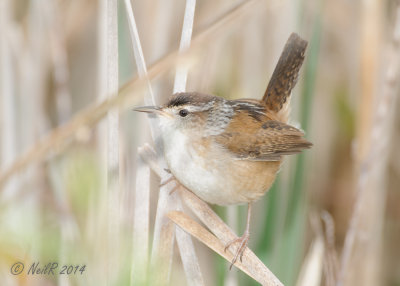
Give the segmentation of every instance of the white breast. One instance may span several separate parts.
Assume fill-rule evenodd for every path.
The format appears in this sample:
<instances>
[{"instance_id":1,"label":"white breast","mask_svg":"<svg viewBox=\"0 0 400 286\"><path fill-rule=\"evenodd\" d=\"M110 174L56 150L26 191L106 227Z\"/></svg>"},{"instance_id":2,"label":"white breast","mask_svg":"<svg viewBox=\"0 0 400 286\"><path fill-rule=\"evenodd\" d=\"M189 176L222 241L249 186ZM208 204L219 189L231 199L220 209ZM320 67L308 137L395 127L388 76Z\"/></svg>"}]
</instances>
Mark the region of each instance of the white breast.
<instances>
[{"instance_id":1,"label":"white breast","mask_svg":"<svg viewBox=\"0 0 400 286\"><path fill-rule=\"evenodd\" d=\"M209 203L224 205L229 204L240 203L232 199L234 198L233 194L236 190L223 178L224 174L222 172L226 166L227 162L224 158L214 156L210 153L205 159L204 155L200 156L199 152L203 154L208 152L202 152L190 144L189 145L187 136L182 133L178 130L172 132L168 132L169 137L164 139L164 150L167 163L173 175L177 178L179 182L192 191L198 196Z\"/></svg>"}]
</instances>

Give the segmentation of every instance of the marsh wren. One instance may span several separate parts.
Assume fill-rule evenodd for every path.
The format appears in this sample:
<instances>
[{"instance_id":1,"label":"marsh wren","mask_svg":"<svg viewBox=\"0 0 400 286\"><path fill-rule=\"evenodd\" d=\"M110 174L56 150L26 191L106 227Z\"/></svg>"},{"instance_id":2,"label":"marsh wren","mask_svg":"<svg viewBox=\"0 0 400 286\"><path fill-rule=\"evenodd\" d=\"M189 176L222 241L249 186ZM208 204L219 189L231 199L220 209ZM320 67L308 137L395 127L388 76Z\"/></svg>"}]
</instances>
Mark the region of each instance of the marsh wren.
<instances>
[{"instance_id":1,"label":"marsh wren","mask_svg":"<svg viewBox=\"0 0 400 286\"><path fill-rule=\"evenodd\" d=\"M297 80L299 71L304 59L307 42L294 33L288 39L262 100L250 99L228 100L219 97L193 92L178 93L171 98L168 103L160 107L152 106L135 108L136 111L152 113L158 116L166 161L170 171L177 181L205 201L212 204L225 205L248 203L247 225L243 235L227 244L225 250L233 243L240 243L232 263L233 265L239 256L241 260L248 241L251 210L251 203L260 198L271 186L281 165L283 155L296 154L313 145L303 138L304 134L301 130L287 124L289 113L290 93Z\"/></svg>"}]
</instances>

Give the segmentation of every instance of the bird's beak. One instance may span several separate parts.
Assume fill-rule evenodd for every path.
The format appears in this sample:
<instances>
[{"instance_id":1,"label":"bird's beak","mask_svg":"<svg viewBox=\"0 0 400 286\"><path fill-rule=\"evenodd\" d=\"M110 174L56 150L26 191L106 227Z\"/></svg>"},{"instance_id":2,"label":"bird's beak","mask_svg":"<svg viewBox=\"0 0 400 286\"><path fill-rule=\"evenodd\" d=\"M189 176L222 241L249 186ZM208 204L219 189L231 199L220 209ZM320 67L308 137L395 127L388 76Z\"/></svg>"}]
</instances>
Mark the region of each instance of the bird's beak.
<instances>
[{"instance_id":1,"label":"bird's beak","mask_svg":"<svg viewBox=\"0 0 400 286\"><path fill-rule=\"evenodd\" d=\"M160 107L156 106L140 106L142 107L137 107L132 110L135 111L149 113L157 115L166 116L171 117L171 115L165 111Z\"/></svg>"}]
</instances>

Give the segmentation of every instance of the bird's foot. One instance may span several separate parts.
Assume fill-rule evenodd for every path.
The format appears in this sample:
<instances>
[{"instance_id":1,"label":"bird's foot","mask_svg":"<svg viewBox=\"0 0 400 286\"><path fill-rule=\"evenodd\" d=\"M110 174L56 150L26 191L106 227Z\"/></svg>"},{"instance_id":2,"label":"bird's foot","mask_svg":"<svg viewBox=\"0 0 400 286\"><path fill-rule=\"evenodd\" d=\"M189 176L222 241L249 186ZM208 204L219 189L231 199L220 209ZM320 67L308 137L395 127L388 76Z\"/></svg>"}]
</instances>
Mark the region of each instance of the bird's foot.
<instances>
[{"instance_id":1,"label":"bird's foot","mask_svg":"<svg viewBox=\"0 0 400 286\"><path fill-rule=\"evenodd\" d=\"M234 257L232 261L229 269L231 270L232 266L237 260L239 256L240 261L242 261L243 254L247 246L249 239L250 236L249 231L246 230L242 236L234 239L229 242L225 245L224 251L225 251L233 244L238 242L239 244L239 246Z\"/></svg>"},{"instance_id":2,"label":"bird's foot","mask_svg":"<svg viewBox=\"0 0 400 286\"><path fill-rule=\"evenodd\" d=\"M160 187L161 187L171 182L171 181L175 181L175 185L169 193L169 195L173 194L181 185L179 182L171 172L169 169L163 169L168 173L172 175L169 178L164 181L160 182Z\"/></svg>"},{"instance_id":3,"label":"bird's foot","mask_svg":"<svg viewBox=\"0 0 400 286\"><path fill-rule=\"evenodd\" d=\"M181 185L174 177L176 184L175 185L169 193L169 195L172 195Z\"/></svg>"},{"instance_id":4,"label":"bird's foot","mask_svg":"<svg viewBox=\"0 0 400 286\"><path fill-rule=\"evenodd\" d=\"M165 185L174 180L175 180L175 178L172 174L169 178L164 181L161 181L160 183L160 187L164 186Z\"/></svg>"}]
</instances>

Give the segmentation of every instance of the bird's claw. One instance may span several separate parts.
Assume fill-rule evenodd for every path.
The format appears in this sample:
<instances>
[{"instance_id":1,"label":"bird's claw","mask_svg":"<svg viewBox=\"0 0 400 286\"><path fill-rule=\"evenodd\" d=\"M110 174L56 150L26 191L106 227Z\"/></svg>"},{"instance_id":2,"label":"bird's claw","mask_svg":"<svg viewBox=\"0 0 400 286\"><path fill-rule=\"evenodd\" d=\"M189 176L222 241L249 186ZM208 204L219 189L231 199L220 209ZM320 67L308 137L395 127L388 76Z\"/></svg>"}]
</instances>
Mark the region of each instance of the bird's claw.
<instances>
[{"instance_id":1,"label":"bird's claw","mask_svg":"<svg viewBox=\"0 0 400 286\"><path fill-rule=\"evenodd\" d=\"M243 254L246 248L250 237L249 232L246 231L242 236L234 239L229 242L225 245L224 251L226 252L226 251L229 247L230 246L235 243L238 242L240 243L235 255L232 261L229 269L231 270L234 263L237 261L238 257L242 263L242 260Z\"/></svg>"}]
</instances>

